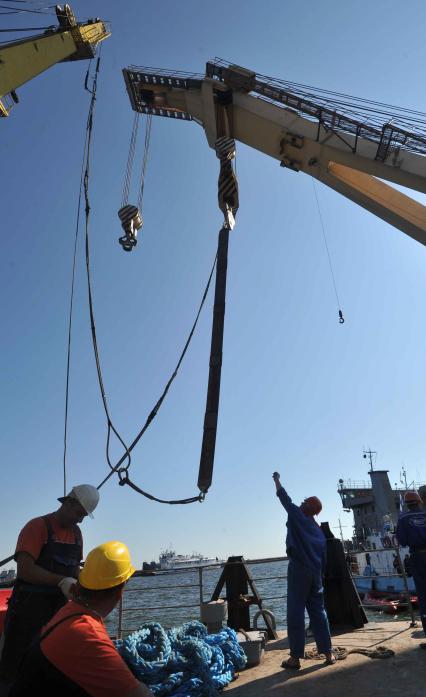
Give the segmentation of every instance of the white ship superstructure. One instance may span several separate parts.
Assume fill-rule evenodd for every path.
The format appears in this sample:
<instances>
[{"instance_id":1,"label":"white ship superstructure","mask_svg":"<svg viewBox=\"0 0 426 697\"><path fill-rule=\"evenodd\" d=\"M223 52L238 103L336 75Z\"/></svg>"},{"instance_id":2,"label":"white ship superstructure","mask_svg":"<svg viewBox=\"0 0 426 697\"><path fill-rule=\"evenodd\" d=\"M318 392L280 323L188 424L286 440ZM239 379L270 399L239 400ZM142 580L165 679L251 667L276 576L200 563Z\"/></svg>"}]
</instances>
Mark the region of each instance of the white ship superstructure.
<instances>
[{"instance_id":1,"label":"white ship superstructure","mask_svg":"<svg viewBox=\"0 0 426 697\"><path fill-rule=\"evenodd\" d=\"M196 553L189 555L183 555L177 554L172 550L166 550L160 554L159 558L160 566L160 570L172 570L189 568L194 567L206 566L223 561L216 558L212 558Z\"/></svg>"}]
</instances>

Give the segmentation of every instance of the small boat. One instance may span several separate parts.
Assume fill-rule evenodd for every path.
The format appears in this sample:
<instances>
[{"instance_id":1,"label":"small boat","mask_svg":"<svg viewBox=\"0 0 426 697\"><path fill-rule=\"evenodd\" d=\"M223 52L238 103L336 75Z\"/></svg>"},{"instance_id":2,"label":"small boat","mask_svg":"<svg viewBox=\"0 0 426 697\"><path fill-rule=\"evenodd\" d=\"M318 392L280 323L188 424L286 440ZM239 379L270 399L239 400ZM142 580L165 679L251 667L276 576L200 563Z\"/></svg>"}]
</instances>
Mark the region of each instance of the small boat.
<instances>
[{"instance_id":1,"label":"small boat","mask_svg":"<svg viewBox=\"0 0 426 697\"><path fill-rule=\"evenodd\" d=\"M380 610L388 614L394 614L406 610L408 607L408 601L406 597L397 596L385 597L372 595L368 593L364 595L363 604L368 609ZM414 607L417 603L417 596L411 596L410 601Z\"/></svg>"}]
</instances>

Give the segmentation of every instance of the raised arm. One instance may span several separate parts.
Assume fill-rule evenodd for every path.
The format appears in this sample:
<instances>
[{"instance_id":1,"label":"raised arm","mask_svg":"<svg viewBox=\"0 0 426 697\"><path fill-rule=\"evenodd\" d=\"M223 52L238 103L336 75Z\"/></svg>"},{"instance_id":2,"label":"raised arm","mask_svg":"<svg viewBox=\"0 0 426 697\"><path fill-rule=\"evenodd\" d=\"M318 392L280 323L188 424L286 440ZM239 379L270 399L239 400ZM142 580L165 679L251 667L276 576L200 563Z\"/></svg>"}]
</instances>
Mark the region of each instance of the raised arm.
<instances>
[{"instance_id":1,"label":"raised arm","mask_svg":"<svg viewBox=\"0 0 426 697\"><path fill-rule=\"evenodd\" d=\"M280 481L280 475L278 472L274 472L273 477L276 487L276 492L279 499L281 503L285 509L289 514L301 510L293 504L291 499L283 487Z\"/></svg>"},{"instance_id":2,"label":"raised arm","mask_svg":"<svg viewBox=\"0 0 426 697\"><path fill-rule=\"evenodd\" d=\"M280 480L280 475L278 472L274 472L272 476L275 483L277 492L282 486Z\"/></svg>"}]
</instances>

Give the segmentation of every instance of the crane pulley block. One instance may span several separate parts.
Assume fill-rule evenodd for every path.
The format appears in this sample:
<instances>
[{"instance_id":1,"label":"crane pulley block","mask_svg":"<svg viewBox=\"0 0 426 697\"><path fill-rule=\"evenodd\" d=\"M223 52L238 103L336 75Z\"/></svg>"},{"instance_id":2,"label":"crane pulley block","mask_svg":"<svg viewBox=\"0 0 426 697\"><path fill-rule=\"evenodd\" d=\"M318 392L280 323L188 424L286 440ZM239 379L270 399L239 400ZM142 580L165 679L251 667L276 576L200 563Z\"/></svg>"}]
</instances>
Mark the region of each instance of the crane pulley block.
<instances>
[{"instance_id":1,"label":"crane pulley block","mask_svg":"<svg viewBox=\"0 0 426 697\"><path fill-rule=\"evenodd\" d=\"M119 209L118 213L125 235L119 238L119 242L125 251L132 251L137 243L137 231L142 228L143 224L142 216L139 210L136 206L130 204L126 204Z\"/></svg>"},{"instance_id":2,"label":"crane pulley block","mask_svg":"<svg viewBox=\"0 0 426 697\"><path fill-rule=\"evenodd\" d=\"M218 183L218 204L220 209L224 215L225 221L229 229L233 229L235 222L235 215L239 207L238 184L232 165L232 160L235 158L236 152L235 140L226 136L222 136L216 140L215 146L216 154L220 161L220 171Z\"/></svg>"}]
</instances>

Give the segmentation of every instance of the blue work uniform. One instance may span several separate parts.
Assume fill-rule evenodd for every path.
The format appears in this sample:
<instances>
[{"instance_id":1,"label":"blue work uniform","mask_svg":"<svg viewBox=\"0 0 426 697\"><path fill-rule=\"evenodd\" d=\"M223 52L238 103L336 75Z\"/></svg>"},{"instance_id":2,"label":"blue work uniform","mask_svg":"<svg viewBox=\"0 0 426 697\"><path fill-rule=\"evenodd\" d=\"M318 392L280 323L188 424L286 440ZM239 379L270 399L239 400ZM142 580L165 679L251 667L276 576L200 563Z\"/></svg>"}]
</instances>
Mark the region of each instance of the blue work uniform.
<instances>
[{"instance_id":1,"label":"blue work uniform","mask_svg":"<svg viewBox=\"0 0 426 697\"><path fill-rule=\"evenodd\" d=\"M398 521L396 532L396 536L400 545L405 546L409 546L411 571L415 585L421 614L421 618L423 629L426 635L426 510L421 509L413 511L409 511L401 515Z\"/></svg>"},{"instance_id":2,"label":"blue work uniform","mask_svg":"<svg viewBox=\"0 0 426 697\"><path fill-rule=\"evenodd\" d=\"M287 585L287 628L291 656L295 658L303 658L305 646L305 607L310 619L310 624L319 653L329 653L331 649L331 640L328 620L324 605L323 583L322 579L325 568L326 556L326 539L321 529L312 516L306 516L300 508L294 504L282 486L277 490L277 495L288 514L286 546L289 559Z\"/></svg>"}]
</instances>

